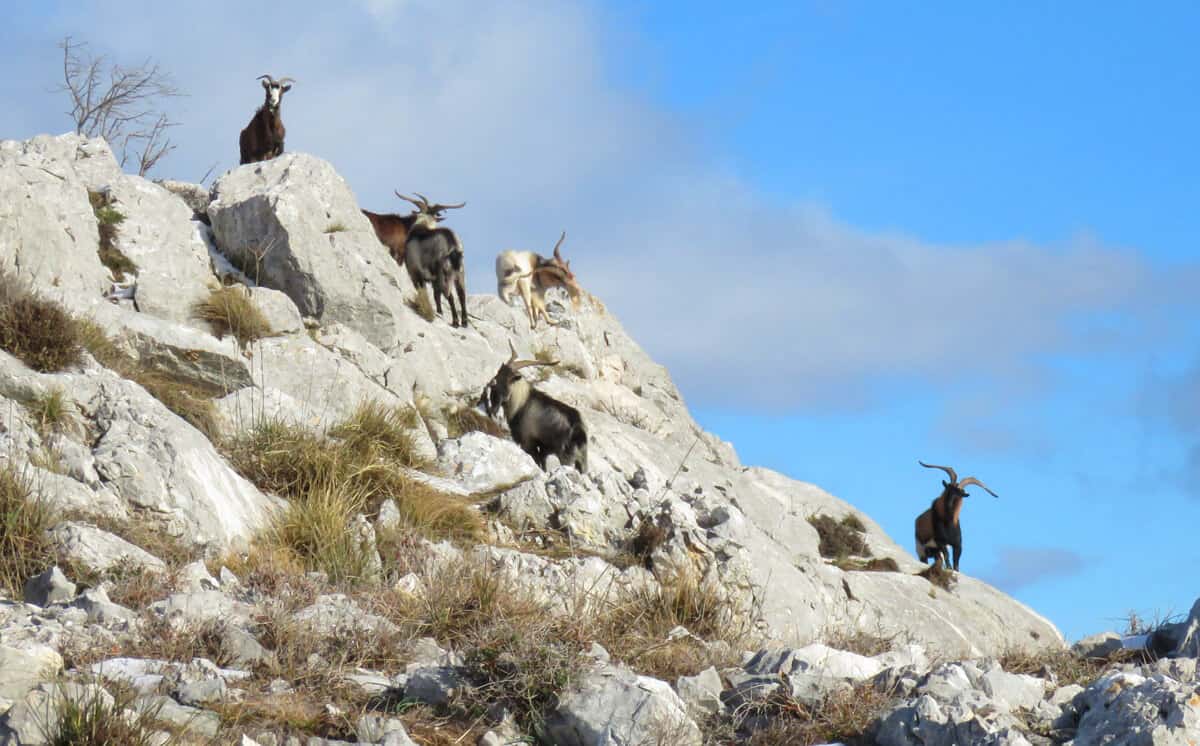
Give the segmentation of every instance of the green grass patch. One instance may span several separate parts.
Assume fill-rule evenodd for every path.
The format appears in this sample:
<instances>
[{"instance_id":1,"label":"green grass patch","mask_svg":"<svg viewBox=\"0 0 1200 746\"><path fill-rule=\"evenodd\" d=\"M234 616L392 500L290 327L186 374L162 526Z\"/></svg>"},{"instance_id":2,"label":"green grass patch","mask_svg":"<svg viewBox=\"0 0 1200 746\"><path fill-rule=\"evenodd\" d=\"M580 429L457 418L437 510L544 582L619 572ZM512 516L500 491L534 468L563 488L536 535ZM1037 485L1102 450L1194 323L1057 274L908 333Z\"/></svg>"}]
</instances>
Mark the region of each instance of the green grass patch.
<instances>
[{"instance_id":1,"label":"green grass patch","mask_svg":"<svg viewBox=\"0 0 1200 746\"><path fill-rule=\"evenodd\" d=\"M54 433L60 432L67 428L73 415L73 406L67 398L63 389L59 388L54 388L26 403L26 408L30 415L35 421L40 434L44 437Z\"/></svg>"},{"instance_id":2,"label":"green grass patch","mask_svg":"<svg viewBox=\"0 0 1200 746\"><path fill-rule=\"evenodd\" d=\"M196 305L194 312L198 318L207 322L220 339L229 334L236 338L242 347L271 334L269 322L251 298L245 288L238 286L231 286L212 290L207 298Z\"/></svg>"},{"instance_id":3,"label":"green grass patch","mask_svg":"<svg viewBox=\"0 0 1200 746\"><path fill-rule=\"evenodd\" d=\"M98 253L101 263L111 271L114 279L122 282L128 274L135 274L138 268L135 262L115 246L120 224L125 220L125 215L114 207L110 196L102 192L89 191L89 200L98 223L99 239Z\"/></svg>"}]
</instances>

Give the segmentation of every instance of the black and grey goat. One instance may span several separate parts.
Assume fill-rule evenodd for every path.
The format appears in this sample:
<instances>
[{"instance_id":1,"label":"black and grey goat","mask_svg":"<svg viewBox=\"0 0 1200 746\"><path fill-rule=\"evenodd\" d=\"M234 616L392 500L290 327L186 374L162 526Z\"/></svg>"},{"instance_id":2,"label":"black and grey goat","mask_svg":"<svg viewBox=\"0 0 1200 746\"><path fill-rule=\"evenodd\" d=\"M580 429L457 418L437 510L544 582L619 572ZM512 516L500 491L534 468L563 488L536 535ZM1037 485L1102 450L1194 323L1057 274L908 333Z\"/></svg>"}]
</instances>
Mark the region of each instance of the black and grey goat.
<instances>
[{"instance_id":1,"label":"black and grey goat","mask_svg":"<svg viewBox=\"0 0 1200 746\"><path fill-rule=\"evenodd\" d=\"M517 360L517 354L510 340L511 357L501 367L483 391L479 403L489 416L495 416L502 408L514 441L544 470L548 456L554 454L562 464L572 465L580 474L587 471L587 433L581 416L578 410L536 389L518 373L522 367L541 365L556 365L558 361Z\"/></svg>"},{"instance_id":2,"label":"black and grey goat","mask_svg":"<svg viewBox=\"0 0 1200 746\"><path fill-rule=\"evenodd\" d=\"M453 327L461 326L466 327L468 323L465 296L465 267L462 243L453 230L436 225L445 210L464 207L465 202L452 205L432 204L422 195L415 193L420 201L404 197L417 206L417 214L408 230L404 252L405 266L418 293L423 293L427 284L432 285L436 311L440 316L442 295L446 297L450 307ZM454 293L458 293L459 309L455 307Z\"/></svg>"},{"instance_id":3,"label":"black and grey goat","mask_svg":"<svg viewBox=\"0 0 1200 746\"><path fill-rule=\"evenodd\" d=\"M248 124L241 132L239 137L240 155L240 164L257 162L277 157L283 153L286 130L281 119L280 108L283 94L290 90L293 79L287 76L276 81L269 75L258 76L265 90L265 99Z\"/></svg>"},{"instance_id":4,"label":"black and grey goat","mask_svg":"<svg viewBox=\"0 0 1200 746\"><path fill-rule=\"evenodd\" d=\"M918 461L922 467L941 469L949 475L949 481L942 480L943 492L932 502L931 507L918 516L915 522L916 554L923 563L933 558L938 569L951 563L949 549L953 549L953 569L957 572L962 549L961 525L959 520L963 499L968 496L965 487L977 484L994 497L999 496L974 476L959 481L954 468L928 464Z\"/></svg>"},{"instance_id":5,"label":"black and grey goat","mask_svg":"<svg viewBox=\"0 0 1200 746\"><path fill-rule=\"evenodd\" d=\"M396 191L396 196L412 203L418 208L406 216L395 213L377 213L363 209L361 211L368 219L378 239L389 251L394 260L401 266L405 266L405 248L410 230L418 220L422 218L421 203ZM445 218L439 210L433 216L435 224ZM435 205L443 210L462 206L458 205L443 206Z\"/></svg>"}]
</instances>

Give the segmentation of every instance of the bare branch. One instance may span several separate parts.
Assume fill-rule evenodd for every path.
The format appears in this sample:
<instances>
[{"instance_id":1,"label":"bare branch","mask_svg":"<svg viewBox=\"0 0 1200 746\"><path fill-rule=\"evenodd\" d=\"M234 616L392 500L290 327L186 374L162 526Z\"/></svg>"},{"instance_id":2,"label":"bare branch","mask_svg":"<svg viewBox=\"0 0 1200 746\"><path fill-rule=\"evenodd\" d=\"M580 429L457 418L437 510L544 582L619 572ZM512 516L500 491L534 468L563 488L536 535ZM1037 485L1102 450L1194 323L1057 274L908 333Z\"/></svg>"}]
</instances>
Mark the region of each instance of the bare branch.
<instances>
[{"instance_id":1,"label":"bare branch","mask_svg":"<svg viewBox=\"0 0 1200 746\"><path fill-rule=\"evenodd\" d=\"M159 109L165 99L183 95L175 85L170 75L149 58L136 67L126 67L110 61L102 55L92 55L85 42L78 42L68 35L58 45L63 51L63 84L58 88L68 94L72 106L68 114L74 121L77 133L89 137L102 137L119 150L118 158L122 166L133 160L139 165L139 175L143 175L175 148L166 134L166 130L176 125Z\"/></svg>"}]
</instances>

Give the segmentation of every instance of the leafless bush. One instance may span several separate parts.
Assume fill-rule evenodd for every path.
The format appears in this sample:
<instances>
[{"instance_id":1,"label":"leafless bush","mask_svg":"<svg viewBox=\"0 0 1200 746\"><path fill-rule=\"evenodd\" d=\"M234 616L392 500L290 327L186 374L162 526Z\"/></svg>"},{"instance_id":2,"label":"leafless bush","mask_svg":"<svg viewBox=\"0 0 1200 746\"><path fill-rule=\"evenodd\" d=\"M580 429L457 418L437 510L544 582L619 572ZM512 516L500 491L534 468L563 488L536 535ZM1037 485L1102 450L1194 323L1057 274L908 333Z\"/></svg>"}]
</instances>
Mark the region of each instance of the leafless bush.
<instances>
[{"instance_id":1,"label":"leafless bush","mask_svg":"<svg viewBox=\"0 0 1200 746\"><path fill-rule=\"evenodd\" d=\"M144 175L175 147L166 132L175 125L160 108L164 100L182 95L170 75L150 58L138 65L127 67L111 61L106 56L93 54L85 42L78 42L67 36L58 45L63 51L63 83L59 89L68 93L72 107L68 113L75 123L77 134L104 138L117 149L121 166L132 160L138 165L138 175Z\"/></svg>"}]
</instances>

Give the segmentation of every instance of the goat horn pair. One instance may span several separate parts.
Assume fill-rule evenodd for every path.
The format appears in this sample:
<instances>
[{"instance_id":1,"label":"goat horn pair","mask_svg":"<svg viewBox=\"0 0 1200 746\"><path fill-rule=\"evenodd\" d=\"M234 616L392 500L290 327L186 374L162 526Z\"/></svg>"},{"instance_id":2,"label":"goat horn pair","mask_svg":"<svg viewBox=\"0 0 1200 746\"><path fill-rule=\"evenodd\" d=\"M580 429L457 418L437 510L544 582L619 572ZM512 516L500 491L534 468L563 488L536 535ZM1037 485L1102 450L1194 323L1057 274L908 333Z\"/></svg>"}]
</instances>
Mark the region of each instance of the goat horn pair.
<instances>
[{"instance_id":1,"label":"goat horn pair","mask_svg":"<svg viewBox=\"0 0 1200 746\"><path fill-rule=\"evenodd\" d=\"M411 197L406 196L400 193L397 189L394 194L401 199L409 202L420 209L424 209L428 208L428 202L423 198L419 201ZM416 194L419 198L422 195Z\"/></svg>"},{"instance_id":2,"label":"goat horn pair","mask_svg":"<svg viewBox=\"0 0 1200 746\"><path fill-rule=\"evenodd\" d=\"M957 483L957 476L955 470L950 467L931 464L927 464L919 460L918 463L925 468L932 468L944 470L948 474L951 483Z\"/></svg>"},{"instance_id":3,"label":"goat horn pair","mask_svg":"<svg viewBox=\"0 0 1200 746\"><path fill-rule=\"evenodd\" d=\"M514 371L514 372L522 368L532 366L553 366L558 365L559 361L555 360L546 362L535 360L517 360L517 353L511 340L509 341L511 354L510 359L504 364Z\"/></svg>"},{"instance_id":4,"label":"goat horn pair","mask_svg":"<svg viewBox=\"0 0 1200 746\"><path fill-rule=\"evenodd\" d=\"M975 477L968 477L957 484L961 489L965 489L968 485L978 485L994 497L998 497L999 496L995 493L983 483Z\"/></svg>"},{"instance_id":5,"label":"goat horn pair","mask_svg":"<svg viewBox=\"0 0 1200 746\"><path fill-rule=\"evenodd\" d=\"M269 82L274 83L276 82L271 75L264 74L259 76L255 78L260 80L265 79Z\"/></svg>"}]
</instances>

